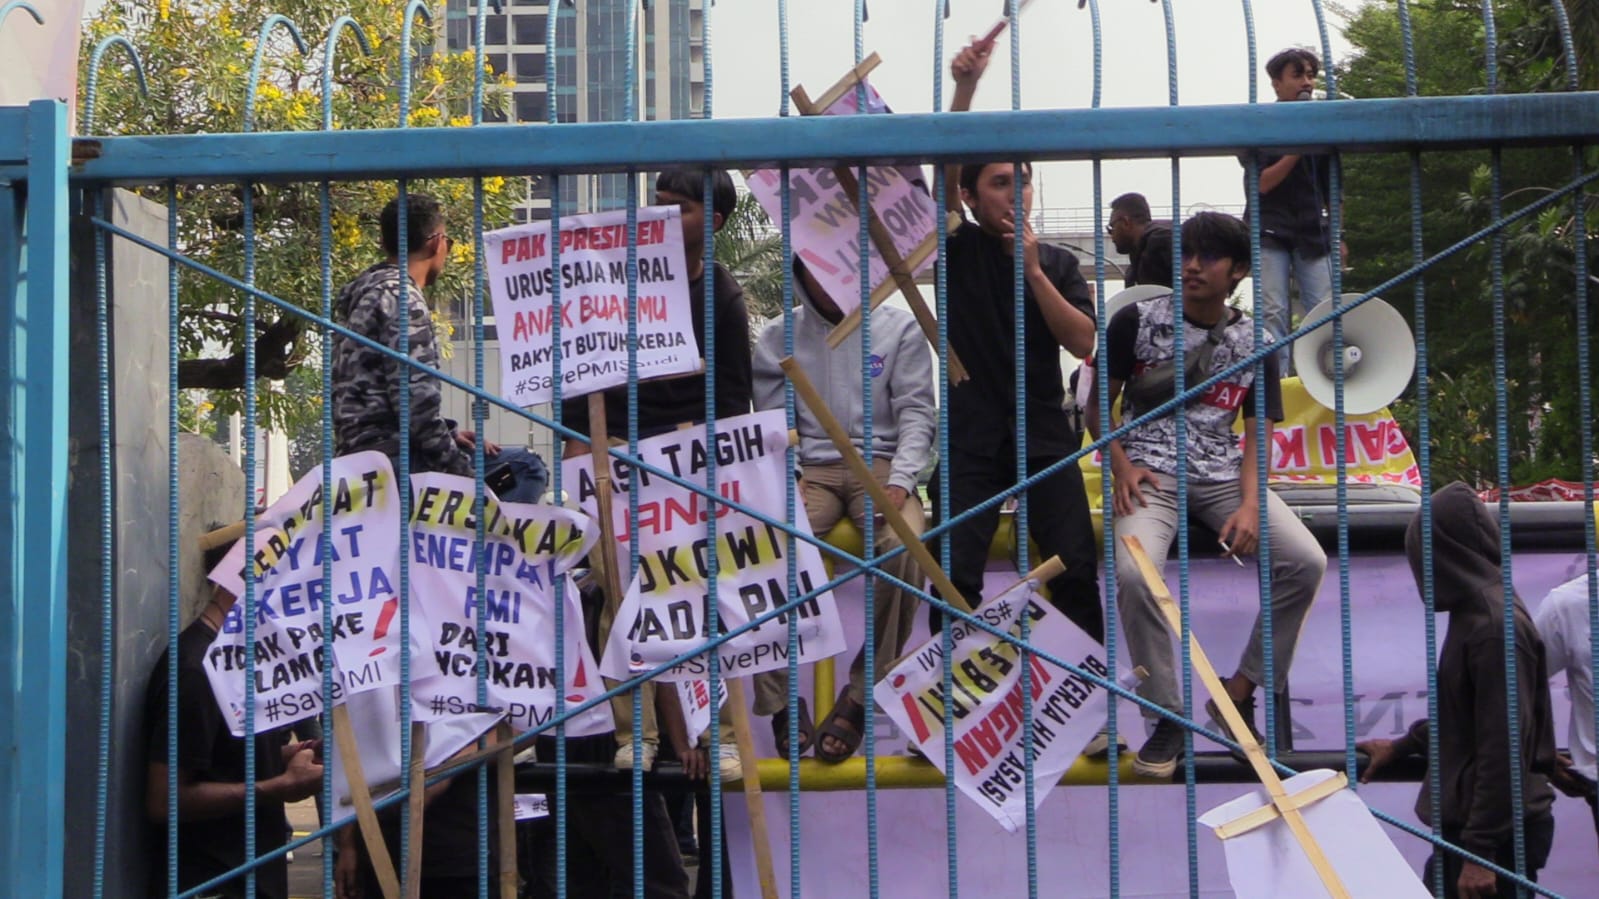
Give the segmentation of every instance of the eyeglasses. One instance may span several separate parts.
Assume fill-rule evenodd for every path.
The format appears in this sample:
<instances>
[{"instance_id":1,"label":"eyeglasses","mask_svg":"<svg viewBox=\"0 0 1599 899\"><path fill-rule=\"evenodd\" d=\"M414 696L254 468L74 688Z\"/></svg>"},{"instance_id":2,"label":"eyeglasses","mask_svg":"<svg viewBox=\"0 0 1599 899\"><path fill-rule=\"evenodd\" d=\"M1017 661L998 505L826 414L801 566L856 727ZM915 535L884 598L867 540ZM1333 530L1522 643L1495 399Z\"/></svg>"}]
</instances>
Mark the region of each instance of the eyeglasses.
<instances>
[{"instance_id":1,"label":"eyeglasses","mask_svg":"<svg viewBox=\"0 0 1599 899\"><path fill-rule=\"evenodd\" d=\"M447 252L452 251L455 243L454 239L446 235L446 233L441 231L436 233L429 238L430 241L435 239L442 238L444 240Z\"/></svg>"},{"instance_id":2,"label":"eyeglasses","mask_svg":"<svg viewBox=\"0 0 1599 899\"><path fill-rule=\"evenodd\" d=\"M1117 217L1110 220L1106 227L1106 234L1113 234L1119 225L1127 220L1123 217Z\"/></svg>"}]
</instances>

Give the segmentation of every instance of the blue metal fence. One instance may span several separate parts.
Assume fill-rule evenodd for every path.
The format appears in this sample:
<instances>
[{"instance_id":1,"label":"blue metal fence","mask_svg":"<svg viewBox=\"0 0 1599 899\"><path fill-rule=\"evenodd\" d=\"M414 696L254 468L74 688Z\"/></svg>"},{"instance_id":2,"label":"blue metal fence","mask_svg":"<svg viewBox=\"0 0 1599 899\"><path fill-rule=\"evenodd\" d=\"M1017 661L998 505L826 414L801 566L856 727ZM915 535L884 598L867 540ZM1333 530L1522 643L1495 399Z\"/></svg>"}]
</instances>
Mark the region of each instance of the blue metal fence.
<instances>
[{"instance_id":1,"label":"blue metal fence","mask_svg":"<svg viewBox=\"0 0 1599 899\"><path fill-rule=\"evenodd\" d=\"M168 296L172 346L171 417L163 425L171 439L171 507L168 510L171 635L180 625L177 574L178 495L176 480L178 272L181 266L235 289L243 298L245 334L252 333L258 302L300 317L317 329L325 359L330 357L333 334L362 339L333 320L330 184L396 179L403 199L407 182L431 178L471 178L474 197L473 356L472 383L436 372L449 387L472 396L475 431L482 434L492 406L498 416L519 416L564 440L590 438L561 424L561 391L547 417L514 406L484 388L483 178L534 173L551 177L627 172L628 207L636 210L638 174L670 165L709 165L724 168L933 163L935 196L945 192L943 164L979 160L1086 160L1093 163L1095 209L1101 208L1101 165L1107 159L1170 158L1173 218L1182 211L1178 160L1197 156L1243 156L1255 151L1293 152L1306 149L1334 153L1402 152L1410 155L1412 264L1409 270L1370 289L1332 315L1335 347L1343 347L1342 316L1378 295L1412 282L1419 372L1429 368L1423 284L1418 276L1437 262L1487 242L1494 288L1493 354L1498 367L1494 437L1499 449L1497 483L1510 484L1510 406L1504 366L1510 325L1506 320L1504 228L1557 205L1574 203L1573 240L1586 245L1581 199L1597 176L1583 165L1592 122L1599 121L1599 95L1578 91L1571 31L1561 4L1555 4L1569 68L1568 92L1520 95L1498 92L1493 3L1482 5L1487 38L1486 92L1476 96L1418 97L1411 55L1409 5L1400 1L1410 97L1306 104L1179 105L1176 42L1179 36L1171 2L1163 0L1169 105L1151 108L1105 108L1100 105L1100 19L1098 0L1086 0L1093 30L1095 85L1091 108L1063 111L1023 110L1021 102L1019 12L1010 3L1011 111L818 118L788 116L788 10L779 0L782 116L760 120L638 122L636 97L629 91L623 121L547 127L528 124L441 130L410 128L409 62L399 65L398 128L334 131L330 103L333 50L346 27L371 51L361 23L341 18L324 42L322 131L254 133L252 110L263 56L276 29L285 29L301 53L308 50L294 24L281 16L267 18L260 27L240 134L94 137L94 154L73 164L65 107L51 100L0 110L0 290L15 291L0 323L8 338L0 348L8 452L0 454L0 480L9 496L0 561L8 570L9 614L0 614L0 645L10 650L11 663L0 669L0 720L6 721L7 751L0 757L0 794L10 798L0 822L0 891L7 895L61 895L67 856L64 784L68 775L65 705L67 619L67 295L70 209L81 209L97 227L93 258L103 316L112 302L104 288L107 241L122 240L162 255L173 264ZM312 311L256 288L253 203L244 201L243 270L225 273L179 251L180 187L198 183L238 183L247 199L258 185L313 184L319 186L320 309ZM1420 184L1423 153L1484 147L1492 150L1491 224L1432 255L1425 253ZM1018 377L1016 487L993 497L986 506L1019 499L1017 550L1022 571L1029 569L1026 490L1135 426L1182 408L1184 403L1240 368L1263 378L1265 349L1197 385L1185 385L1182 341L1177 342L1177 397L1033 476L1027 474L1025 383ZM1336 536L1344 666L1345 732L1339 762L1353 781L1357 770L1342 352L1334 353L1338 382L1336 457L1339 471ZM1182 691L1189 730L1184 777L1188 892L1200 894L1194 733L1228 744L1202 726L1188 673L1189 547L1185 530L1178 529L1178 583L1183 613ZM1573 148L1572 174L1561 186L1506 214L1498 178L1502 148L1567 145ZM1583 484L1588 510L1582 518L1590 584L1594 579L1592 404L1586 254L1576 252L1576 306ZM871 583L890 576L879 569L902 549L877 555L869 503L861 558L827 546L841 565L860 565L809 593L798 590L792 568L786 605L697 649L695 654L775 618L820 592L863 575L867 584L866 668L873 671ZM108 187L138 187L162 197L171 216L164 246L113 223L98 199ZM566 762L563 722L579 709L557 699L557 718L538 732L557 736L550 807L556 823L557 892L566 896L567 825L574 771ZM115 782L105 741L110 717L122 713L105 703L98 772L94 891L103 895L125 872L108 870L106 793L144 790L144 785ZM898 895L878 878L879 858L897 848L884 838L878 808L874 716L867 715L864 746L869 895ZM1106 863L1111 894L1120 895L1126 847L1122 845L1119 795L1125 755L1112 740L1108 772L1110 855ZM804 895L800 836L804 780L795 756L787 770L790 895ZM714 459L707 485L687 481L639 462L636 379L630 379L626 446L609 454L716 501ZM1143 713L1171 715L1107 680L1032 647L1022 635L1023 658L1045 658L1117 695L1109 713L1112 734L1126 701ZM710 779L712 844L700 869L715 896L723 895L722 783ZM254 497L256 408L254 342L246 340L245 479L247 497ZM706 434L716 434L712 278L706 277ZM1426 609L1426 658L1436 659L1429 500L1424 491L1421 520L1428 550L1422 598ZM1114 543L1109 529L1104 534L1107 634L1113 671L1118 653ZM958 894L957 802L953 781L944 783L949 894ZM97 542L109 548L113 521L155 511L116 509L107 455L101 462L104 499ZM1027 895L1054 895L1058 887L1040 883L1037 816L1028 815L1026 841ZM645 785L651 780L636 766L630 780L634 858L643 859ZM1529 672L1515 670L1513 613L1507 604L1504 621L1511 734L1520 733L1514 683ZM1431 430L1427 377L1417 377L1420 466L1429 483ZM101 319L101 442L109 445L109 326ZM1499 501L1504 590L1513 591L1509 491ZM1272 690L1266 696L1266 736L1270 754L1285 774L1292 759L1277 752L1287 742L1277 725ZM167 883L171 895L206 895L204 886L179 893L176 815L166 825L169 844ZM799 541L795 484L787 484L787 521L741 509ZM640 685L661 669L632 679L610 692L632 696L635 745L642 741ZM482 55L486 15L477 15L475 42L480 50L471 113L480 125L483 111ZM1012 640L920 588L901 584L940 612ZM933 2L935 85L944 77L943 0ZM979 510L952 516L946 491L928 538L944 534ZM93 135L96 79L107 42L94 48L84 119ZM1016 238L1013 302L1018 330L1025 308L1020 234ZM711 111L711 9L704 10L705 112ZM332 457L331 384L324 378L322 457ZM626 84L637 84L635 16L628 16ZM430 16L422 0L406 6L401 51L409 54L413 19ZM1442 844L1442 835L1375 811L1381 820L1424 840ZM480 858L487 858L486 777L478 789ZM177 797L176 720L169 723L169 797ZM1511 738L1512 807L1521 807L1519 742ZM793 284L785 278L784 349L792 352ZM561 3L551 4L546 42L553 52L558 19L575 14ZM629 282L630 356L636 353L637 283ZM855 61L863 52L864 1L854 3ZM1324 58L1332 56L1323 4L1313 0ZM402 703L402 768L410 768L409 704ZM948 459L951 423L942 402L939 427L940 458ZM1334 234L1340 233L1341 201L1336 166L1330 207ZM1516 871L1528 870L1519 817L1514 823ZM1261 490L1266 490L1267 448L1262 430L1256 441ZM1251 7L1248 61L1252 99L1257 68ZM112 648L108 629L101 689L109 696ZM948 336L940 330L940 384L947 384ZM1428 664L1429 718L1437 720L1435 670ZM711 558L710 629L716 633L715 554ZM790 201L785 186L782 257L788 258ZM1186 459L1179 455L1179 510L1186 509ZM936 282L938 320L945 322L945 271ZM632 869L631 893L646 895L643 864ZM479 495L484 491L482 442L473 454ZM334 890L331 852L324 853L323 890ZM552 190L552 220L574 211ZM636 480L629 495L630 531L638 526ZM330 835L327 828L292 842L277 854ZM561 369L559 316L555 317L555 384ZM568 660L556 639L558 680L564 684ZM254 816L254 776L247 778L246 818ZM396 349L374 346L412 366L403 340ZM1259 170L1252 158L1246 170L1251 192L1258 191ZM40 17L30 6L13 2L0 10L0 28L13 7ZM491 893L486 865L479 865L478 894ZM246 613L246 655L253 654L253 615ZM1292 333L1304 337L1328 320L1306 321ZM1035 789L1030 755L1025 784L1029 808ZM790 703L798 696L798 668L790 667ZM1094 272L1100 298L1106 296L1104 264ZM1268 552L1261 551L1260 580L1269 585ZM246 542L252 546L253 516L243 509ZM555 86L555 52L546 54L547 78ZM246 578L245 609L254 608L253 580ZM105 608L113 607L108 568L103 586ZM1599 621L1599 596L1590 595L1590 620ZM862 280L869 237L861 222ZM400 586L402 597L410 590L403 553ZM1255 419L1264 426L1264 396L1256 398ZM945 769L954 770L954 745L946 744ZM564 603L557 601L557 630L565 629ZM1260 518L1262 545L1269 546L1264 506ZM1258 226L1251 251L1258 271L1260 250ZM1265 679L1271 681L1269 613ZM400 870L417 850L402 844ZM1097 375L1101 384L1109 378L1101 353ZM792 387L786 403L791 423L796 412ZM402 507L408 508L408 481L401 477ZM707 516L708 537L717 535L716 516ZM332 806L331 782L321 791L325 806ZM406 441L401 441L401 471L408 469ZM710 728L712 761L721 736ZM797 721L791 717L790 744L798 743ZM946 696L953 689L947 660L944 671ZM136 42L118 41L137 61ZM1107 477L1102 499L1108 509L1112 488ZM1340 272L1333 266L1333 293L1339 295ZM1432 820L1440 820L1435 779ZM1098 323L1099 345L1106 344L1103 315ZM1329 71L1327 94L1336 97L1336 82ZM1177 415L1180 455L1185 416ZM1110 421L1108 401L1100 404L1101 420ZM942 86L934 86L934 108L941 105ZM712 226L706 217L708 271ZM626 570L637 570L636 543ZM167 693L176 706L176 673ZM1096 237L1095 252L1103 258L1104 237ZM862 390L871 422L871 390ZM637 234L637 217L630 214L628 232ZM408 802L404 789L387 803ZM548 106L552 126L557 119L556 103ZM409 603L401 601L402 632Z\"/></svg>"}]
</instances>

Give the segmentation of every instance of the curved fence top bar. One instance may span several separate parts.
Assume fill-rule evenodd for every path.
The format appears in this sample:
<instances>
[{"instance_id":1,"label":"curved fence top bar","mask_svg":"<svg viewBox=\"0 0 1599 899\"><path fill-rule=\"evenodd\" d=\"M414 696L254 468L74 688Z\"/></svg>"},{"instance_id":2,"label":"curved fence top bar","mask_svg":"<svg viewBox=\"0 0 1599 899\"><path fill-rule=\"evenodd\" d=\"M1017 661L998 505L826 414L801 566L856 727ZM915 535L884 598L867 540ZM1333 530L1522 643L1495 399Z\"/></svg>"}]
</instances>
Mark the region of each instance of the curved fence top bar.
<instances>
[{"instance_id":1,"label":"curved fence top bar","mask_svg":"<svg viewBox=\"0 0 1599 899\"><path fill-rule=\"evenodd\" d=\"M267 42L274 28L282 26L288 33L302 56L308 52L308 47L294 22L281 14L273 14L264 21L259 31L248 82L242 131L247 132L253 131L255 102Z\"/></svg>"},{"instance_id":2,"label":"curved fence top bar","mask_svg":"<svg viewBox=\"0 0 1599 899\"><path fill-rule=\"evenodd\" d=\"M349 15L338 17L330 27L329 34L325 43L322 83L322 96L323 130L329 131L333 130L332 117L332 77L335 66L338 39L345 28L352 29L362 53L369 56L372 52L370 43L363 27Z\"/></svg>"},{"instance_id":3,"label":"curved fence top bar","mask_svg":"<svg viewBox=\"0 0 1599 899\"><path fill-rule=\"evenodd\" d=\"M113 46L119 46L125 49L130 58L140 93L148 100L149 90L145 72L140 55L130 40L125 35L111 35L102 40L93 51L89 65L88 81L85 90L85 101L82 122L83 133L92 133L98 90L99 73L105 52Z\"/></svg>"}]
</instances>

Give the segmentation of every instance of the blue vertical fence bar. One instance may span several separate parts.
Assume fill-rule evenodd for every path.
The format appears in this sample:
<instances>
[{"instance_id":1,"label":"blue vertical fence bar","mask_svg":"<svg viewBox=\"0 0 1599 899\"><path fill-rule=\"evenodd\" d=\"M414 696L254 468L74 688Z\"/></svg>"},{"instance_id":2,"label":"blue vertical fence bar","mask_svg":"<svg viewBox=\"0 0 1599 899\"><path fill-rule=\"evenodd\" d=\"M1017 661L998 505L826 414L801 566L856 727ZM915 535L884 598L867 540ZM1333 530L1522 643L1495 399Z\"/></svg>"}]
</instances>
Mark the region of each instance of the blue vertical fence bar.
<instances>
[{"instance_id":1,"label":"blue vertical fence bar","mask_svg":"<svg viewBox=\"0 0 1599 899\"><path fill-rule=\"evenodd\" d=\"M0 193L26 205L4 207L0 249L6 256L0 322L5 338L3 422L7 432L0 486L9 496L3 547L9 609L1 616L7 664L0 666L0 691L5 697L5 745L0 750L0 781L11 801L0 824L0 893L12 896L55 896L62 890L64 846L66 619L67 369L68 202L67 173L70 151L67 108L55 100L38 100L21 110L0 110L0 121L25 128L26 189L0 184Z\"/></svg>"}]
</instances>

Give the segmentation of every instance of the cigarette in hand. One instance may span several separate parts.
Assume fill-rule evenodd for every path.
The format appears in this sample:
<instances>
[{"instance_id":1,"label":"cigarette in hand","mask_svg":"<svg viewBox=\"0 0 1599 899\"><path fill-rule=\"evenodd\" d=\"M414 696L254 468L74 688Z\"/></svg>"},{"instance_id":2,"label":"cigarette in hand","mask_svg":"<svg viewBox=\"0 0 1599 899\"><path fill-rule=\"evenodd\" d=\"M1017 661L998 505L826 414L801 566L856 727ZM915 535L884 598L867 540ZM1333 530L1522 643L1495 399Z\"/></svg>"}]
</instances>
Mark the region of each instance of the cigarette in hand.
<instances>
[{"instance_id":1,"label":"cigarette in hand","mask_svg":"<svg viewBox=\"0 0 1599 899\"><path fill-rule=\"evenodd\" d=\"M1218 539L1218 542L1224 551L1225 555L1233 560L1240 567L1245 567L1245 563L1238 556L1234 554L1232 549L1226 541Z\"/></svg>"}]
</instances>

